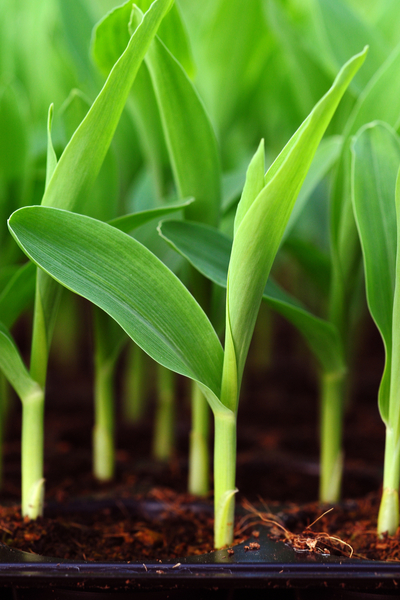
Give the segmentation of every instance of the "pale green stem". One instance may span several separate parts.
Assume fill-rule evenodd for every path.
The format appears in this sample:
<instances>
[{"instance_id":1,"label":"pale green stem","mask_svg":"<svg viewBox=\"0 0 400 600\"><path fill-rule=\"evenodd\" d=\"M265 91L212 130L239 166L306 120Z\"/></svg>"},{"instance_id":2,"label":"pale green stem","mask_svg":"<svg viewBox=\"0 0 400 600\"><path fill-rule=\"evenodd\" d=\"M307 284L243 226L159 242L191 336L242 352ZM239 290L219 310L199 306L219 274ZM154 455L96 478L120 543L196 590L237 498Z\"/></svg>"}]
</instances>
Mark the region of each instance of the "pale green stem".
<instances>
[{"instance_id":1,"label":"pale green stem","mask_svg":"<svg viewBox=\"0 0 400 600\"><path fill-rule=\"evenodd\" d=\"M399 525L399 495L400 471L400 442L399 438L391 428L387 427L386 431L384 469L383 492L379 511L378 522L378 533L381 534L388 532L390 536L395 534Z\"/></svg>"},{"instance_id":2,"label":"pale green stem","mask_svg":"<svg viewBox=\"0 0 400 600\"><path fill-rule=\"evenodd\" d=\"M62 287L54 280L45 273L38 269L37 275L35 296L33 326L31 353L30 372L32 378L44 389L46 382L48 359L50 345L57 313L61 297Z\"/></svg>"},{"instance_id":3,"label":"pale green stem","mask_svg":"<svg viewBox=\"0 0 400 600\"><path fill-rule=\"evenodd\" d=\"M22 432L21 455L22 483L22 515L34 519L43 514L44 490L43 465L44 457L43 443L44 435L44 406L49 347L62 289L58 284L39 269L37 273L34 313L30 371L31 376L38 384L38 388L22 400Z\"/></svg>"},{"instance_id":4,"label":"pale green stem","mask_svg":"<svg viewBox=\"0 0 400 600\"><path fill-rule=\"evenodd\" d=\"M236 466L236 415L232 412L215 414L214 466L214 543L217 549L233 543L235 504L235 495L237 491L235 486Z\"/></svg>"},{"instance_id":5,"label":"pale green stem","mask_svg":"<svg viewBox=\"0 0 400 600\"><path fill-rule=\"evenodd\" d=\"M206 496L209 490L209 452L208 445L209 425L210 409L207 401L196 383L192 382L191 388L192 424L192 428L190 433L189 466L188 487L189 493L200 496Z\"/></svg>"},{"instance_id":6,"label":"pale green stem","mask_svg":"<svg viewBox=\"0 0 400 600\"><path fill-rule=\"evenodd\" d=\"M114 391L113 387L114 379L114 372L113 363L107 361L103 363L97 359L95 369L95 383L94 387L95 403L95 422L93 430L93 472L95 477L101 481L107 481L113 478L115 469L114 420Z\"/></svg>"},{"instance_id":7,"label":"pale green stem","mask_svg":"<svg viewBox=\"0 0 400 600\"><path fill-rule=\"evenodd\" d=\"M320 433L321 437L320 476L320 489L319 494L321 502L334 503L339 501L342 476L343 457L342 446L342 433L344 373L322 373L321 390L321 422Z\"/></svg>"},{"instance_id":8,"label":"pale green stem","mask_svg":"<svg viewBox=\"0 0 400 600\"><path fill-rule=\"evenodd\" d=\"M44 391L39 388L23 399L22 407L22 516L28 516L31 520L43 515L44 485L43 471L44 407Z\"/></svg>"},{"instance_id":9,"label":"pale green stem","mask_svg":"<svg viewBox=\"0 0 400 600\"><path fill-rule=\"evenodd\" d=\"M146 408L147 382L147 366L146 355L137 344L129 343L124 390L124 405L123 403L124 419L129 423L136 423L142 419Z\"/></svg>"},{"instance_id":10,"label":"pale green stem","mask_svg":"<svg viewBox=\"0 0 400 600\"><path fill-rule=\"evenodd\" d=\"M156 411L156 417L153 444L153 455L157 460L168 461L172 456L175 438L174 433L175 414L174 381L174 373L158 364L158 395Z\"/></svg>"}]
</instances>

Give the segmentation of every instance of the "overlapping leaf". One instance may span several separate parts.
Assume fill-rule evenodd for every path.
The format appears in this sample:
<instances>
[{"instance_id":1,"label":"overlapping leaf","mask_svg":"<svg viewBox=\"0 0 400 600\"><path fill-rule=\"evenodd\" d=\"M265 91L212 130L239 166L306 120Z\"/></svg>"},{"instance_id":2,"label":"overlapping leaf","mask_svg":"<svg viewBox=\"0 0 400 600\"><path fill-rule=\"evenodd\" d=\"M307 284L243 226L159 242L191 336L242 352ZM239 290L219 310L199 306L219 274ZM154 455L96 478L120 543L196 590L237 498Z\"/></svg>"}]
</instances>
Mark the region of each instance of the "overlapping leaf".
<instances>
[{"instance_id":1,"label":"overlapping leaf","mask_svg":"<svg viewBox=\"0 0 400 600\"><path fill-rule=\"evenodd\" d=\"M155 38L149 49L145 59L150 72L161 116L175 180L181 197L194 197L197 201L186 210L187 217L193 220L216 225L219 215L221 188L221 179L219 155L215 135L200 98L184 70L159 38ZM136 10L136 20L140 22L141 14Z\"/></svg>"},{"instance_id":2,"label":"overlapping leaf","mask_svg":"<svg viewBox=\"0 0 400 600\"><path fill-rule=\"evenodd\" d=\"M132 339L160 364L198 381L203 387L214 410L224 410L218 400L220 391L223 351L216 334L206 316L182 283L148 250L132 238L109 225L80 215L46 207L26 207L14 213L9 220L10 230L21 247L33 261L63 285L93 302L116 320Z\"/></svg>"},{"instance_id":3,"label":"overlapping leaf","mask_svg":"<svg viewBox=\"0 0 400 600\"><path fill-rule=\"evenodd\" d=\"M44 206L61 207L65 209L74 209L77 198L90 188L97 175L109 147L134 79L149 46L164 16L170 7L173 0L157 0L152 5L131 37L125 50L113 67L103 88L94 102L85 118L75 132L60 159L45 192L42 202Z\"/></svg>"}]
</instances>

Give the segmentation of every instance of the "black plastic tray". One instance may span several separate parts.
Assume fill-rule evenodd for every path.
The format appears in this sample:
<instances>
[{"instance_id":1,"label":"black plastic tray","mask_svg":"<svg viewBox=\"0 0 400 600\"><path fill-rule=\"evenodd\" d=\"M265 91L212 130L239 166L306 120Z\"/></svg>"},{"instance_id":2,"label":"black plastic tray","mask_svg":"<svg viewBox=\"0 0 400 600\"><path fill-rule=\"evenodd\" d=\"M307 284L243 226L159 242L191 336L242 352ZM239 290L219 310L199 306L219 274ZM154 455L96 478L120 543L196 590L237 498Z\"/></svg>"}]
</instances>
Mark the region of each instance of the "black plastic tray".
<instances>
[{"instance_id":1,"label":"black plastic tray","mask_svg":"<svg viewBox=\"0 0 400 600\"><path fill-rule=\"evenodd\" d=\"M142 564L138 562L122 563L61 560L18 551L0 543L0 586L13 589L13 598L20 600L35 598L47 599L82 598L89 600L105 597L109 600L116 598L136 598L146 592L148 598L186 598L189 588L191 600L202 598L201 590L207 590L209 599L218 591L225 590L224 598L240 598L239 590L253 589L251 599L258 598L256 590L265 590L270 589L269 598L320 598L323 592L323 598L380 598L392 595L400 597L400 563L390 562L368 561L294 551L284 543L272 541L261 527L259 538L251 538L234 547L234 554L230 555L225 549L202 555ZM146 504L148 513L160 510L160 506ZM246 550L251 542L259 542L259 550Z\"/></svg>"}]
</instances>

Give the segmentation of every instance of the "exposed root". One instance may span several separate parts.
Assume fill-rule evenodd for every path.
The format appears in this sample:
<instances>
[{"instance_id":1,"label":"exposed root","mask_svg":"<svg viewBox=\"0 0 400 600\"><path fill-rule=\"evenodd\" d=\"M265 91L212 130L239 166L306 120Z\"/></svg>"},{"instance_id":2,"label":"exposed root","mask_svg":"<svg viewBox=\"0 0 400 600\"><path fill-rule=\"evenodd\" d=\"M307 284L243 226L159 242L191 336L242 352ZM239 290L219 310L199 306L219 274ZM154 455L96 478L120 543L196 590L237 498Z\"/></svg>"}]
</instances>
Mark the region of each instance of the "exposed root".
<instances>
[{"instance_id":1,"label":"exposed root","mask_svg":"<svg viewBox=\"0 0 400 600\"><path fill-rule=\"evenodd\" d=\"M354 554L352 546L338 537L332 536L325 532L315 532L311 530L315 523L333 509L330 509L321 515L312 523L304 529L302 533L298 534L290 532L282 523L277 516L269 512L264 513L256 509L252 504L245 500L242 506L250 512L242 520L240 524L242 527L257 524L262 524L269 527L271 533L274 538L285 542L298 552L311 552L319 554L335 554L351 558ZM250 521L251 517L254 520Z\"/></svg>"}]
</instances>

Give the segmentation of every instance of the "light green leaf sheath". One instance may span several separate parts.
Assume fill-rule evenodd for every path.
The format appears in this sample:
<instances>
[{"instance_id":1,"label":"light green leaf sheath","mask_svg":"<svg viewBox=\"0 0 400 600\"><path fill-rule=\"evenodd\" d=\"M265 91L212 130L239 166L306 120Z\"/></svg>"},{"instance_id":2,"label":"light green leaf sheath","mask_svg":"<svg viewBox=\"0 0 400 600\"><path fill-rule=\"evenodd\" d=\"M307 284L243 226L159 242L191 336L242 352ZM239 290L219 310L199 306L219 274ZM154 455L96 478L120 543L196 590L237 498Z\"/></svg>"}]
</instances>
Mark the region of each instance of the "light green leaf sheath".
<instances>
[{"instance_id":1,"label":"light green leaf sheath","mask_svg":"<svg viewBox=\"0 0 400 600\"><path fill-rule=\"evenodd\" d=\"M23 362L17 347L10 334L4 325L0 322L0 368L23 402L35 396L40 396L41 392L40 386L31 378Z\"/></svg>"},{"instance_id":2,"label":"light green leaf sheath","mask_svg":"<svg viewBox=\"0 0 400 600\"><path fill-rule=\"evenodd\" d=\"M227 293L227 331L233 341L236 358L239 386L260 303L269 273L298 193L307 173L318 145L340 100L353 77L364 61L366 54L365 50L348 61L340 71L331 88L315 107L282 151L265 175L265 185L259 193L256 186L254 200L251 204L247 199L248 210L235 225L236 233L234 239L229 269ZM239 204L238 214L242 215Z\"/></svg>"},{"instance_id":3,"label":"light green leaf sheath","mask_svg":"<svg viewBox=\"0 0 400 600\"><path fill-rule=\"evenodd\" d=\"M78 197L89 189L96 177L109 147L130 90L138 70L162 19L169 9L173 0L155 0L144 17L139 26L131 37L125 50L112 69L103 88L94 102L85 118L76 131L65 149L49 182L42 201L42 205L58 207L73 210Z\"/></svg>"},{"instance_id":4,"label":"light green leaf sheath","mask_svg":"<svg viewBox=\"0 0 400 600\"><path fill-rule=\"evenodd\" d=\"M386 362L379 392L379 405L383 420L388 424L389 416L389 402L392 356L392 331L393 305L396 275L397 230L396 220L395 193L397 172L400 164L400 140L392 128L384 122L374 122L363 127L354 139L352 146L352 197L354 212L362 248L365 272L367 300L370 312L381 334L385 346Z\"/></svg>"},{"instance_id":5,"label":"light green leaf sheath","mask_svg":"<svg viewBox=\"0 0 400 600\"><path fill-rule=\"evenodd\" d=\"M178 252L183 256L198 270L205 276L221 287L226 287L230 255L232 247L232 240L214 228L200 224L183 221L164 221L159 226L160 235ZM279 287L276 283L269 279L264 290L263 299L266 303L297 327L304 337L310 348L326 373L338 373L344 369L343 354L337 330L332 324L313 315L299 302Z\"/></svg>"},{"instance_id":6,"label":"light green leaf sheath","mask_svg":"<svg viewBox=\"0 0 400 600\"><path fill-rule=\"evenodd\" d=\"M217 336L205 314L191 295L176 276L147 249L131 237L109 225L93 219L65 211L43 207L27 207L15 212L9 219L10 231L24 252L41 268L66 287L88 299L101 308L116 320L131 338L155 360L164 366L198 381L203 387L214 410L224 410L218 400L220 391L223 351Z\"/></svg>"}]
</instances>

